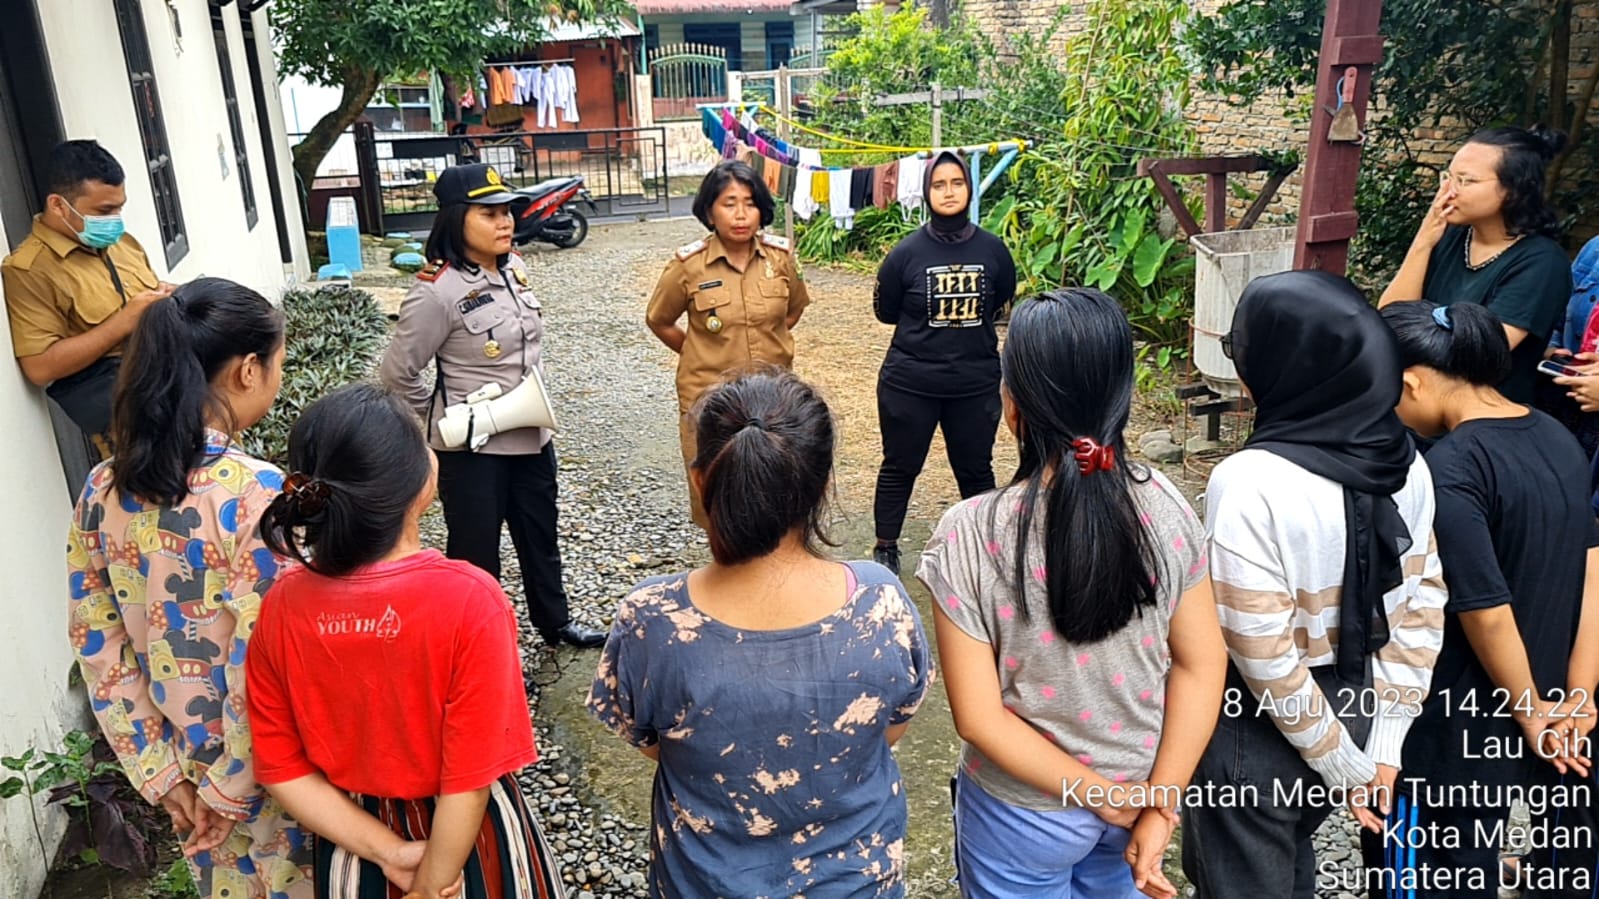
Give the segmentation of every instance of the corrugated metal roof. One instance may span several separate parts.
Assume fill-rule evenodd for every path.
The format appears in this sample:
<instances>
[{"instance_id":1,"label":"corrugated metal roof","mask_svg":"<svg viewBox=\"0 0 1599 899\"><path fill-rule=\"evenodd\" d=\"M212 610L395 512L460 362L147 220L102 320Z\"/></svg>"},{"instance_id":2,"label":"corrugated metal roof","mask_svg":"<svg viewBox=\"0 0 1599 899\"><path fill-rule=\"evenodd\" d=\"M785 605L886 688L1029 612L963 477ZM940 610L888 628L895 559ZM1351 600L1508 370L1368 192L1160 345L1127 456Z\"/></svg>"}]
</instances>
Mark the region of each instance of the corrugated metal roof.
<instances>
[{"instance_id":1,"label":"corrugated metal roof","mask_svg":"<svg viewBox=\"0 0 1599 899\"><path fill-rule=\"evenodd\" d=\"M548 27L548 36L544 39L544 43L568 42L618 37L640 36L640 32L635 23L626 19L621 19L612 25L599 22L584 22L574 23L552 19Z\"/></svg>"},{"instance_id":2,"label":"corrugated metal roof","mask_svg":"<svg viewBox=\"0 0 1599 899\"><path fill-rule=\"evenodd\" d=\"M731 15L742 15L750 13L787 13L793 0L634 0L635 7L642 16L696 13L723 13Z\"/></svg>"}]
</instances>

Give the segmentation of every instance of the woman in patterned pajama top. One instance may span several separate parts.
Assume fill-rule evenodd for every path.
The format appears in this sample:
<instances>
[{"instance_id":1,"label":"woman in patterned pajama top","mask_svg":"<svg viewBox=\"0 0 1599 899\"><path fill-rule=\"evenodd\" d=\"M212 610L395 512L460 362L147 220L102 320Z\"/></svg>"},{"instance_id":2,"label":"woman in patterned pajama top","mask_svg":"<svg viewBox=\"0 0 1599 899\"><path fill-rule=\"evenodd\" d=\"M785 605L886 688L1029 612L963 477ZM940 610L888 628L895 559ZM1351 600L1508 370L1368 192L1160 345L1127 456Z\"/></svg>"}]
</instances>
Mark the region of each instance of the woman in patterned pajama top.
<instances>
[{"instance_id":1,"label":"woman in patterned pajama top","mask_svg":"<svg viewBox=\"0 0 1599 899\"><path fill-rule=\"evenodd\" d=\"M96 717L136 789L171 814L201 896L222 899L310 899L308 840L254 781L245 711L243 664L262 596L279 570L258 536L257 518L283 486L279 470L239 450L233 438L266 414L278 391L284 354L282 317L264 297L222 278L193 281L147 309L132 336L112 406L116 456L92 470L68 532L70 633Z\"/></svg>"},{"instance_id":2,"label":"woman in patterned pajama top","mask_svg":"<svg viewBox=\"0 0 1599 899\"><path fill-rule=\"evenodd\" d=\"M902 897L906 801L891 745L904 733L932 678L926 644L915 608L896 577L874 562L830 562L815 551L833 460L834 428L828 408L812 389L788 373L754 373L708 392L696 407L697 455L691 466L708 514L712 563L695 571L645 580L621 603L587 703L599 720L659 763L654 786L650 895L694 897Z\"/></svg>"}]
</instances>

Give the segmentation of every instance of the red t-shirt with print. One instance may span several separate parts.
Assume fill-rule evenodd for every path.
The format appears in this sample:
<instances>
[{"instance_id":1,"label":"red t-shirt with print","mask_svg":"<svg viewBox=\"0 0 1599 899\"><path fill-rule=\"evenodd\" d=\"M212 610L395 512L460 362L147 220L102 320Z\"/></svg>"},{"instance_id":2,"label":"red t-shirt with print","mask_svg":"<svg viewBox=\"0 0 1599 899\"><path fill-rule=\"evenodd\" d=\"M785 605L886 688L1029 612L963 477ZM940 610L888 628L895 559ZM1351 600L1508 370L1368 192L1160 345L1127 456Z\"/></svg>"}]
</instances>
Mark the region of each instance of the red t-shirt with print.
<instances>
[{"instance_id":1,"label":"red t-shirt with print","mask_svg":"<svg viewBox=\"0 0 1599 899\"><path fill-rule=\"evenodd\" d=\"M319 771L340 789L386 798L411 799L476 790L537 760L512 607L497 581L474 566L429 550L396 561L373 564L343 578L329 578L299 566L280 576L263 601L250 643L245 668L255 773L262 784L282 783Z\"/></svg>"}]
</instances>

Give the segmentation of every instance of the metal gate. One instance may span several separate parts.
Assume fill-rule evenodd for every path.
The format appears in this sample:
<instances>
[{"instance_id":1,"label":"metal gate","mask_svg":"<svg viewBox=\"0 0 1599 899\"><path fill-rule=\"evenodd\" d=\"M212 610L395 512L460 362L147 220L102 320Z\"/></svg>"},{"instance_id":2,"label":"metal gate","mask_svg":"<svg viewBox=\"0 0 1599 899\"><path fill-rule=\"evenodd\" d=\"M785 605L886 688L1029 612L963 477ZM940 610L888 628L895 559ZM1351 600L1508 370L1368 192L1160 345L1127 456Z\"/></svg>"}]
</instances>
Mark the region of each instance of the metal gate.
<instances>
[{"instance_id":1,"label":"metal gate","mask_svg":"<svg viewBox=\"0 0 1599 899\"><path fill-rule=\"evenodd\" d=\"M620 128L573 131L507 132L463 135L379 136L361 122L355 129L363 198L363 224L370 234L428 229L438 208L431 188L439 173L449 166L476 162L491 163L512 187L530 186L546 180L581 175L602 216L664 214L668 211L665 127Z\"/></svg>"},{"instance_id":2,"label":"metal gate","mask_svg":"<svg viewBox=\"0 0 1599 899\"><path fill-rule=\"evenodd\" d=\"M720 47L698 44L675 44L659 47L649 54L649 68L652 85L653 116L656 121L699 117L698 104L723 102L727 101L728 63L725 50Z\"/></svg>"}]
</instances>

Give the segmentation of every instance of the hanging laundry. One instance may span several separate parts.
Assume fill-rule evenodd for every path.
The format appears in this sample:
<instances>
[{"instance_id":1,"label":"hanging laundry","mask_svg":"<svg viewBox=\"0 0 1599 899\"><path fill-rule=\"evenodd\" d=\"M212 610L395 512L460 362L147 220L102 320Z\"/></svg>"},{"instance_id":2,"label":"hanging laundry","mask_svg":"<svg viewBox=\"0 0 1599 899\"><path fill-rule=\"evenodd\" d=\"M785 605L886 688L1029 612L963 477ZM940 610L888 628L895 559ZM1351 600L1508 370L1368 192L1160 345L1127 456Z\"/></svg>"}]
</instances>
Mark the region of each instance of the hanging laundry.
<instances>
[{"instance_id":1,"label":"hanging laundry","mask_svg":"<svg viewBox=\"0 0 1599 899\"><path fill-rule=\"evenodd\" d=\"M850 198L853 178L851 169L833 169L828 172L829 186L828 206L835 227L847 231L853 229L854 219L854 208L850 202Z\"/></svg>"},{"instance_id":2,"label":"hanging laundry","mask_svg":"<svg viewBox=\"0 0 1599 899\"><path fill-rule=\"evenodd\" d=\"M734 157L739 161L753 168L755 159L755 153L754 148L745 143L740 143Z\"/></svg>"},{"instance_id":3,"label":"hanging laundry","mask_svg":"<svg viewBox=\"0 0 1599 899\"><path fill-rule=\"evenodd\" d=\"M541 88L542 73L538 67L529 66L517 69L518 86L517 103L524 105L533 105L537 104Z\"/></svg>"},{"instance_id":4,"label":"hanging laundry","mask_svg":"<svg viewBox=\"0 0 1599 899\"><path fill-rule=\"evenodd\" d=\"M923 203L923 172L927 161L917 156L903 158L899 164L896 198L907 221L921 210Z\"/></svg>"},{"instance_id":5,"label":"hanging laundry","mask_svg":"<svg viewBox=\"0 0 1599 899\"><path fill-rule=\"evenodd\" d=\"M803 163L797 166L791 198L791 204L795 215L808 222L819 208L814 195L814 183L819 172L811 166ZM815 151L801 151L802 158Z\"/></svg>"},{"instance_id":6,"label":"hanging laundry","mask_svg":"<svg viewBox=\"0 0 1599 899\"><path fill-rule=\"evenodd\" d=\"M779 169L777 193L787 203L792 204L795 196L795 185L797 173L797 169L793 166L785 164L779 164Z\"/></svg>"},{"instance_id":7,"label":"hanging laundry","mask_svg":"<svg viewBox=\"0 0 1599 899\"><path fill-rule=\"evenodd\" d=\"M822 168L812 174L812 197L817 204L824 205L829 202L831 189L830 170Z\"/></svg>"},{"instance_id":8,"label":"hanging laundry","mask_svg":"<svg viewBox=\"0 0 1599 899\"><path fill-rule=\"evenodd\" d=\"M873 184L874 170L870 168L857 168L852 171L850 178L849 203L850 209L858 211L872 205L873 199Z\"/></svg>"},{"instance_id":9,"label":"hanging laundry","mask_svg":"<svg viewBox=\"0 0 1599 899\"><path fill-rule=\"evenodd\" d=\"M874 173L873 204L876 208L885 210L896 201L898 180L899 163L895 162L875 166Z\"/></svg>"},{"instance_id":10,"label":"hanging laundry","mask_svg":"<svg viewBox=\"0 0 1599 899\"><path fill-rule=\"evenodd\" d=\"M561 105L564 121L571 123L578 123L580 119L577 102L577 82L574 68L569 65L560 65L555 68L560 71L561 83Z\"/></svg>"},{"instance_id":11,"label":"hanging laundry","mask_svg":"<svg viewBox=\"0 0 1599 899\"><path fill-rule=\"evenodd\" d=\"M559 91L558 80L553 67L547 67L542 70L539 84L537 128L558 128L556 112L559 107Z\"/></svg>"},{"instance_id":12,"label":"hanging laundry","mask_svg":"<svg viewBox=\"0 0 1599 899\"><path fill-rule=\"evenodd\" d=\"M779 196L781 192L780 184L783 172L786 167L779 161L757 154L758 170L762 177L765 184L774 197Z\"/></svg>"},{"instance_id":13,"label":"hanging laundry","mask_svg":"<svg viewBox=\"0 0 1599 899\"><path fill-rule=\"evenodd\" d=\"M491 67L487 73L490 106L514 103L516 88L516 80L513 70L509 67Z\"/></svg>"}]
</instances>

